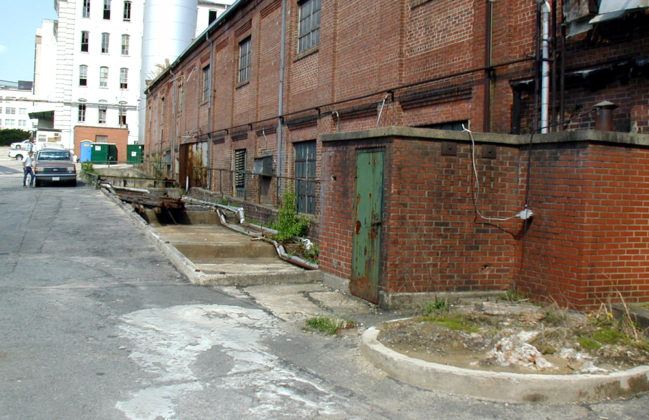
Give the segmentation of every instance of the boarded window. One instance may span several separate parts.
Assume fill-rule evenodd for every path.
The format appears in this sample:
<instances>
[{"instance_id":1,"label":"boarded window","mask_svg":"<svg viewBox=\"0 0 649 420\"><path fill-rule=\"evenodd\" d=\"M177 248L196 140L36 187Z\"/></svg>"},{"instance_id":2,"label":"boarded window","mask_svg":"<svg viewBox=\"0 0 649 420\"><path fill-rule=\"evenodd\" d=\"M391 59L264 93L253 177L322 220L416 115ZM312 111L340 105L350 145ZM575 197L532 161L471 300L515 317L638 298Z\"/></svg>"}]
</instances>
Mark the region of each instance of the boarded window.
<instances>
[{"instance_id":1,"label":"boarded window","mask_svg":"<svg viewBox=\"0 0 649 420\"><path fill-rule=\"evenodd\" d=\"M296 180L295 184L297 205L297 212L315 214L316 202L316 141L308 141L294 144L295 154L295 174Z\"/></svg>"}]
</instances>

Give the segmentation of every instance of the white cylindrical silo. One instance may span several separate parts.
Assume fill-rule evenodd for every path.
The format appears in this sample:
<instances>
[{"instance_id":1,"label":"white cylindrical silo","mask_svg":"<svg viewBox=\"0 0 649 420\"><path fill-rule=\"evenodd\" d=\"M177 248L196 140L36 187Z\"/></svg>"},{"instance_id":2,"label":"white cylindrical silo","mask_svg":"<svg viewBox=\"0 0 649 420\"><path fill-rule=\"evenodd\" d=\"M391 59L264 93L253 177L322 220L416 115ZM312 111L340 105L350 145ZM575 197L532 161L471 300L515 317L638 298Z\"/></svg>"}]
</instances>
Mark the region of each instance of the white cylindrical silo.
<instances>
[{"instance_id":1,"label":"white cylindrical silo","mask_svg":"<svg viewBox=\"0 0 649 420\"><path fill-rule=\"evenodd\" d=\"M141 82L139 138L140 143L144 142L146 99L144 92L147 86L146 81L154 79L160 72L160 66L164 66L167 62L172 63L191 43L195 34L197 15L197 0L145 0L144 6L142 52Z\"/></svg>"}]
</instances>

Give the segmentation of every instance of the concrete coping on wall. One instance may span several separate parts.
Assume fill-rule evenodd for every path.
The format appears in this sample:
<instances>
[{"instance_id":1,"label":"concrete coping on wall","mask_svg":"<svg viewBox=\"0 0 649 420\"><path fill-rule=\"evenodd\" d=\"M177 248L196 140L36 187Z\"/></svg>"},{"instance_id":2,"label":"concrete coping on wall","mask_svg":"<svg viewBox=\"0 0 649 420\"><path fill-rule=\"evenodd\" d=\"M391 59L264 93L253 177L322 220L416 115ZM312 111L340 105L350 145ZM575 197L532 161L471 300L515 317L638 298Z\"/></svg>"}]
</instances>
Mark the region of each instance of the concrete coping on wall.
<instances>
[{"instance_id":1,"label":"concrete coping on wall","mask_svg":"<svg viewBox=\"0 0 649 420\"><path fill-rule=\"evenodd\" d=\"M609 132L593 130L579 130L577 131L568 131L544 134L527 134L521 135L474 132L473 137L475 142L516 146L526 146L531 143L536 145L541 144L566 143L582 142L610 144L624 146L649 147L649 134L628 133L620 132ZM468 132L395 126L391 126L361 131L324 134L320 137L323 143L384 139L389 138L467 142L471 141Z\"/></svg>"},{"instance_id":2,"label":"concrete coping on wall","mask_svg":"<svg viewBox=\"0 0 649 420\"><path fill-rule=\"evenodd\" d=\"M408 357L385 346L378 341L379 329L371 327L362 334L361 350L364 356L376 366L398 380L427 389L483 399L505 402L559 404L579 402L594 402L612 398L626 397L639 393L649 391L649 366L640 366L628 370L606 374L547 375L539 374L524 374L467 369Z\"/></svg>"}]
</instances>

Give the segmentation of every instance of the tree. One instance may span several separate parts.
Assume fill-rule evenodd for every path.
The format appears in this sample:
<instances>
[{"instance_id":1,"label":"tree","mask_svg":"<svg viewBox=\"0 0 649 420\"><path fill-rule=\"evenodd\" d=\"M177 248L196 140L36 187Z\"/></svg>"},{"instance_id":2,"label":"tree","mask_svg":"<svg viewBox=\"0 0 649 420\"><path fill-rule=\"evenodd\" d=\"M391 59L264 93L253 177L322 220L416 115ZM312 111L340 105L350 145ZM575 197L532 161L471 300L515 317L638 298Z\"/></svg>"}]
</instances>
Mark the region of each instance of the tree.
<instances>
[{"instance_id":1,"label":"tree","mask_svg":"<svg viewBox=\"0 0 649 420\"><path fill-rule=\"evenodd\" d=\"M31 138L31 132L19 129L0 129L0 146L9 146L12 142L17 142Z\"/></svg>"}]
</instances>

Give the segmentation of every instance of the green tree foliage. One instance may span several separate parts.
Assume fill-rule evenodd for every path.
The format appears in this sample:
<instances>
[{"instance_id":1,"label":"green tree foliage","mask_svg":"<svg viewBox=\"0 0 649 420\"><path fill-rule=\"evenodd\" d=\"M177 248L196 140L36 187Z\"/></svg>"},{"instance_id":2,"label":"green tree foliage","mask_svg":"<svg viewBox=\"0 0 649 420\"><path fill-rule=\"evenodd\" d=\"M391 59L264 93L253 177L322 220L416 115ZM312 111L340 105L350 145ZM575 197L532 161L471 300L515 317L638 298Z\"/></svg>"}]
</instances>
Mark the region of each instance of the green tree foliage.
<instances>
[{"instance_id":1,"label":"green tree foliage","mask_svg":"<svg viewBox=\"0 0 649 420\"><path fill-rule=\"evenodd\" d=\"M12 142L17 142L31 138L31 132L19 129L0 129L0 146L9 146Z\"/></svg>"}]
</instances>

